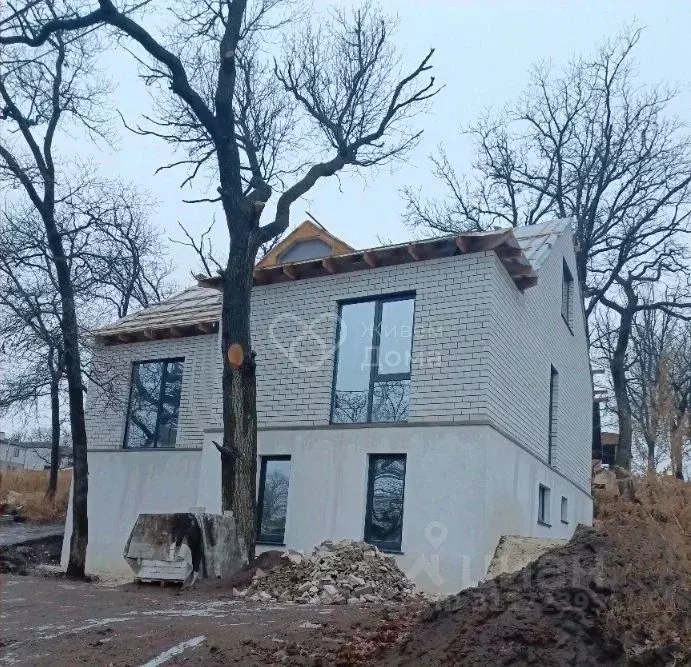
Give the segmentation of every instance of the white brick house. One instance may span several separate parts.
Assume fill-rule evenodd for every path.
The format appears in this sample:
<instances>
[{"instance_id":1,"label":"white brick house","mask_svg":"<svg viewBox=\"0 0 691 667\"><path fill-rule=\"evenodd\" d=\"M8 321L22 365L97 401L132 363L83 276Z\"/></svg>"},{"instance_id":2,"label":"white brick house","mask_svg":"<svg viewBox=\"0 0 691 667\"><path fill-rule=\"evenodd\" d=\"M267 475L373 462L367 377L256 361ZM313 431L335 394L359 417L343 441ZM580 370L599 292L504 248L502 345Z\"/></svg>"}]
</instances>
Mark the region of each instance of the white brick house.
<instances>
[{"instance_id":1,"label":"white brick house","mask_svg":"<svg viewBox=\"0 0 691 667\"><path fill-rule=\"evenodd\" d=\"M590 468L592 388L581 298L578 291L572 235L568 222L556 221L528 228L439 239L346 253L326 232L291 235L257 268L252 298L252 336L257 355L259 528L261 548L289 547L306 549L326 538L365 538L397 554L398 561L424 589L451 592L482 579L501 534L567 538L579 523L591 523ZM220 299L212 279L99 331L94 362L104 380L89 390L87 408L90 480L88 569L127 571L121 550L138 512L186 511L192 506L220 511L220 461L212 441L221 439L221 355L218 330ZM69 512L64 558L70 535Z\"/></svg>"}]
</instances>

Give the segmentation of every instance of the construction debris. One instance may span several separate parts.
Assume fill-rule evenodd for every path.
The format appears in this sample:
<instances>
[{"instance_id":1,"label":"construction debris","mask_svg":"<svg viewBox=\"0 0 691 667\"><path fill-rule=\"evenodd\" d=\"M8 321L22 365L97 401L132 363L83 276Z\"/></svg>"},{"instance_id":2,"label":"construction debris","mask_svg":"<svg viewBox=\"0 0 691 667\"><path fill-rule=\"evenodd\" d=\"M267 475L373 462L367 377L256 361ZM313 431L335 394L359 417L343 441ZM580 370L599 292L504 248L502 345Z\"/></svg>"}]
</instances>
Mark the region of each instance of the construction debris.
<instances>
[{"instance_id":1,"label":"construction debris","mask_svg":"<svg viewBox=\"0 0 691 667\"><path fill-rule=\"evenodd\" d=\"M335 542L327 540L316 546L310 556L298 551L286 551L282 557L285 561L284 565L274 566L270 571L256 570L250 586L246 590L233 589L234 595L254 601L272 601L319 604L354 604L404 600L415 597L412 584L398 567L394 559L373 546L362 542L345 540Z\"/></svg>"}]
</instances>

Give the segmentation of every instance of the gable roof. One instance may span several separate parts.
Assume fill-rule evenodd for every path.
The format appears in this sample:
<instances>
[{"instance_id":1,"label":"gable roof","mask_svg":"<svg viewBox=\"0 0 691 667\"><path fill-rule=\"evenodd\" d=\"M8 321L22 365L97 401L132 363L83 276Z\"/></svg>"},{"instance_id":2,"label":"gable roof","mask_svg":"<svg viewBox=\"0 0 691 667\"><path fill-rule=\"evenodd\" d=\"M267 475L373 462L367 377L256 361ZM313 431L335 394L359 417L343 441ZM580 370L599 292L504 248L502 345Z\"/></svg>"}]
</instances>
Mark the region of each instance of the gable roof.
<instances>
[{"instance_id":1,"label":"gable roof","mask_svg":"<svg viewBox=\"0 0 691 667\"><path fill-rule=\"evenodd\" d=\"M568 228L568 220L557 220L528 227L482 232L475 232L392 245L359 251L352 251L319 259L257 266L254 273L254 285L263 285L374 268L481 251L494 251L520 289L525 289L537 283L537 272L556 240ZM130 342L198 335L217 332L221 311L220 277L200 278L198 285L184 290L164 301L132 314L98 330L95 334L107 343Z\"/></svg>"},{"instance_id":2,"label":"gable roof","mask_svg":"<svg viewBox=\"0 0 691 667\"><path fill-rule=\"evenodd\" d=\"M277 265L281 263L281 257L297 245L311 241L320 241L330 248L329 256L347 254L356 250L321 226L309 220L305 220L286 237L274 246L262 259L257 265L258 269Z\"/></svg>"}]
</instances>

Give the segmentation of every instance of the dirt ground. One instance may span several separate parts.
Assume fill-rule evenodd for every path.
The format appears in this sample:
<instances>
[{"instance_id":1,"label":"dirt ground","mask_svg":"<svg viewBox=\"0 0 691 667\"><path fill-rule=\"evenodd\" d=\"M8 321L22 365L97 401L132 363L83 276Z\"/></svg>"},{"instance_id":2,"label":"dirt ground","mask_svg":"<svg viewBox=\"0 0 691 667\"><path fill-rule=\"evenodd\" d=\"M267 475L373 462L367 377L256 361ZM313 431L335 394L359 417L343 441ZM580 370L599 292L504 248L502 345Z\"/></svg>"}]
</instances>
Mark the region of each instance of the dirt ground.
<instances>
[{"instance_id":1,"label":"dirt ground","mask_svg":"<svg viewBox=\"0 0 691 667\"><path fill-rule=\"evenodd\" d=\"M570 543L550 551L518 573L506 574L433 605L421 621L412 627L406 639L374 664L393 665L550 665L585 665L670 666L691 665L691 485L669 478L653 477L636 480L634 500L596 495L598 517L595 528L579 527Z\"/></svg>"},{"instance_id":2,"label":"dirt ground","mask_svg":"<svg viewBox=\"0 0 691 667\"><path fill-rule=\"evenodd\" d=\"M210 595L208 591L181 591L177 588L146 585L107 586L46 577L3 575L2 587L0 664L42 666L82 665L134 666L150 664L179 665L346 665L363 664L369 654L394 642L412 621L419 608L344 605L332 606L277 604L266 605L235 600L228 596Z\"/></svg>"}]
</instances>

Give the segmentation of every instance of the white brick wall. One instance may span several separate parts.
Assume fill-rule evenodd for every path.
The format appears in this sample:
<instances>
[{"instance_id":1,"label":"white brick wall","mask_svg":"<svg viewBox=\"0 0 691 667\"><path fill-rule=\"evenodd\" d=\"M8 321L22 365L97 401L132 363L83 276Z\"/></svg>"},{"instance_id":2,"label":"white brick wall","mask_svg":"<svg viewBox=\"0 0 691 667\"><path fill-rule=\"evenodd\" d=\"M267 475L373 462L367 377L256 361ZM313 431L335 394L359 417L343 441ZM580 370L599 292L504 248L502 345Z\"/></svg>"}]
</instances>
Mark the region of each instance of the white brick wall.
<instances>
[{"instance_id":1,"label":"white brick wall","mask_svg":"<svg viewBox=\"0 0 691 667\"><path fill-rule=\"evenodd\" d=\"M567 237L561 238L540 272L539 286L519 292L494 253L480 253L254 288L252 310L252 336L258 364L258 428L322 425L329 424L338 302L342 300L411 291L416 292L409 422L492 421L546 462L548 421L550 362L560 373L556 467L586 487L589 471L591 396L587 349L582 330L582 312L576 309L573 336L561 318L561 263L564 252L575 276L573 252ZM189 338L118 345L101 348L94 356L101 369L97 376L116 378L114 390L106 393L92 385L87 402L87 424L90 448L121 448L132 361L185 356L177 447L200 447L203 429L221 426L221 360L217 334Z\"/></svg>"},{"instance_id":2,"label":"white brick wall","mask_svg":"<svg viewBox=\"0 0 691 667\"><path fill-rule=\"evenodd\" d=\"M539 272L538 285L522 293L518 291L500 262L496 260L497 274L493 296L493 316L488 413L493 422L547 462L549 423L549 392L551 365L559 372L557 398L556 437L553 444L554 466L584 488L589 487L591 440L592 394L587 343L584 331L582 301L575 282L573 334L561 316L562 261L565 257L572 274L576 275L573 247L567 233L559 238Z\"/></svg>"}]
</instances>

